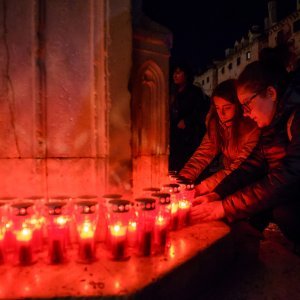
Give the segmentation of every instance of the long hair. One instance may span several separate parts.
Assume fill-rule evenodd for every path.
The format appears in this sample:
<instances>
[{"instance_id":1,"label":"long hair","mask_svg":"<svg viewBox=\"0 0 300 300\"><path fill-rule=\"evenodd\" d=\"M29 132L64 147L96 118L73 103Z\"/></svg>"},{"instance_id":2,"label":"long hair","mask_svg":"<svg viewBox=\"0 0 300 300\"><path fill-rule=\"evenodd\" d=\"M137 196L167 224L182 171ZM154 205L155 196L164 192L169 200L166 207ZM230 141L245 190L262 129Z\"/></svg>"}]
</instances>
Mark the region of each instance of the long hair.
<instances>
[{"instance_id":1,"label":"long hair","mask_svg":"<svg viewBox=\"0 0 300 300\"><path fill-rule=\"evenodd\" d=\"M241 121L243 117L243 112L237 96L236 87L236 80L232 79L229 79L224 81L217 85L212 94L211 98L212 102L214 97L220 97L231 103L235 105L235 114L232 120L232 130L231 135L233 146L237 148L238 144L239 134ZM216 127L216 137L218 145L224 146L224 139L221 134L223 130L219 117L214 104L212 104L210 113L207 120L208 128L208 136L213 139L211 130L210 129L213 122Z\"/></svg>"}]
</instances>

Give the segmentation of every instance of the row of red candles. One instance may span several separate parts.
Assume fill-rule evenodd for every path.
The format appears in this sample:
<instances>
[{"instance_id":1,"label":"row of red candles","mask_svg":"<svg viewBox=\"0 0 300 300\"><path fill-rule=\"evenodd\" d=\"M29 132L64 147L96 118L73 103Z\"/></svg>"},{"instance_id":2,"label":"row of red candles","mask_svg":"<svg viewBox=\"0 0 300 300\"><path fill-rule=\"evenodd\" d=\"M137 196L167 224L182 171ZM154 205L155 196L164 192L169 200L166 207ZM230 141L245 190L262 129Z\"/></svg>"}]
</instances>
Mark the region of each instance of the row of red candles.
<instances>
[{"instance_id":1,"label":"row of red candles","mask_svg":"<svg viewBox=\"0 0 300 300\"><path fill-rule=\"evenodd\" d=\"M96 260L96 242L103 242L109 257L114 260L124 260L129 259L131 254L146 256L164 253L169 245L169 231L181 228L189 224L190 201L192 189L187 194L186 190L180 192L174 184L164 186L170 189L161 193L153 193L153 189L144 189L155 198L143 197L131 202L126 200L118 199L117 195L105 195L106 203L99 201L94 201L90 199L69 203L55 199L42 205L38 202L33 206L26 202L19 203L12 205L7 204L0 207L2 211L0 227L0 264L11 262L17 265L29 265L35 262L39 252L46 244L48 249L47 262L51 264L64 263L68 261L68 249L75 244L78 249L78 256L77 261L83 263L90 263ZM47 207L48 215L42 214L42 210ZM132 203L138 203L136 208ZM73 242L76 236L76 243ZM70 211L73 206L74 210Z\"/></svg>"}]
</instances>

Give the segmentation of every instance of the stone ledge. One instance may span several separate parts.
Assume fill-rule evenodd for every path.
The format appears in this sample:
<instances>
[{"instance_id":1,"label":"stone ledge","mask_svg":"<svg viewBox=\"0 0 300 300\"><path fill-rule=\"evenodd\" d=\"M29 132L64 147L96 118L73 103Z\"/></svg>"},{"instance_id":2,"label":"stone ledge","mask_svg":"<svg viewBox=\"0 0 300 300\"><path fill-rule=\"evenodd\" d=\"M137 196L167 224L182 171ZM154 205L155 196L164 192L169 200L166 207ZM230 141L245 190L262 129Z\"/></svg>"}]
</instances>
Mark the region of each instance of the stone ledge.
<instances>
[{"instance_id":1,"label":"stone ledge","mask_svg":"<svg viewBox=\"0 0 300 300\"><path fill-rule=\"evenodd\" d=\"M229 227L221 222L214 222L194 225L171 233L171 246L165 255L144 258L133 256L126 262L115 262L107 259L107 252L100 244L98 248L98 261L89 265L78 264L73 260L64 265L54 266L46 265L42 256L37 263L29 267L15 267L4 265L0 267L0 299L40 298L70 298L74 299L78 298L85 299L89 298L106 299L112 298L135 299L175 299L192 297L196 292L198 296L204 292L226 265L233 257L233 249ZM75 256L75 248L70 255Z\"/></svg>"}]
</instances>

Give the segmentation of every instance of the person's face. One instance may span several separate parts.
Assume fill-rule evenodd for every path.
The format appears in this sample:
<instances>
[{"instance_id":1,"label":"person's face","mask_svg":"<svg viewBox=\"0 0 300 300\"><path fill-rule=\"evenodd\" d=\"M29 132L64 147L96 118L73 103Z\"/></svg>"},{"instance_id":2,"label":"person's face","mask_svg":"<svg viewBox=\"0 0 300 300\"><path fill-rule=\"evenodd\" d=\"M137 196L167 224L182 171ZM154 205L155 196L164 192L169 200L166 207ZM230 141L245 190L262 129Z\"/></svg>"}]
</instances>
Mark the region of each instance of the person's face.
<instances>
[{"instance_id":1,"label":"person's face","mask_svg":"<svg viewBox=\"0 0 300 300\"><path fill-rule=\"evenodd\" d=\"M221 97L216 96L212 98L219 118L222 123L226 122L232 119L233 119L234 116L236 111L236 106L232 103Z\"/></svg>"},{"instance_id":2,"label":"person's face","mask_svg":"<svg viewBox=\"0 0 300 300\"><path fill-rule=\"evenodd\" d=\"M185 83L186 81L186 79L185 72L179 68L176 68L173 74L173 79L175 84L177 85L181 85Z\"/></svg>"},{"instance_id":3,"label":"person's face","mask_svg":"<svg viewBox=\"0 0 300 300\"><path fill-rule=\"evenodd\" d=\"M255 91L251 91L247 89L242 86L237 89L238 98L243 108L244 116L248 116L252 119L257 123L258 127L262 128L270 124L274 116L276 108L277 91L274 87L270 86L263 90Z\"/></svg>"}]
</instances>

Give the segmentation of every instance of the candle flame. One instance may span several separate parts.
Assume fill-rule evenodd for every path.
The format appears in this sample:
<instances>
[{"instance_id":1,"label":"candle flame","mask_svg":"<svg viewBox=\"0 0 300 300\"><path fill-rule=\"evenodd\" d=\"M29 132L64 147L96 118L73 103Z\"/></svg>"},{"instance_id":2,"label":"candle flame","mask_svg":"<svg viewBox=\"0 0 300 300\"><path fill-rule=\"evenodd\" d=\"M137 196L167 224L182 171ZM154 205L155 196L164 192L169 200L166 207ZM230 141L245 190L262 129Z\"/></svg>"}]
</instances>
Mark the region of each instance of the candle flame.
<instances>
[{"instance_id":1,"label":"candle flame","mask_svg":"<svg viewBox=\"0 0 300 300\"><path fill-rule=\"evenodd\" d=\"M82 239L93 238L94 236L94 231L92 225L89 221L85 220L81 228L80 236Z\"/></svg>"},{"instance_id":2,"label":"candle flame","mask_svg":"<svg viewBox=\"0 0 300 300\"><path fill-rule=\"evenodd\" d=\"M17 231L16 235L16 239L19 241L30 241L32 238L32 230L29 228L26 227L22 228L22 230L18 231Z\"/></svg>"},{"instance_id":3,"label":"candle flame","mask_svg":"<svg viewBox=\"0 0 300 300\"><path fill-rule=\"evenodd\" d=\"M62 226L66 224L68 220L67 219L67 218L63 216L60 216L55 219L55 223Z\"/></svg>"}]
</instances>

